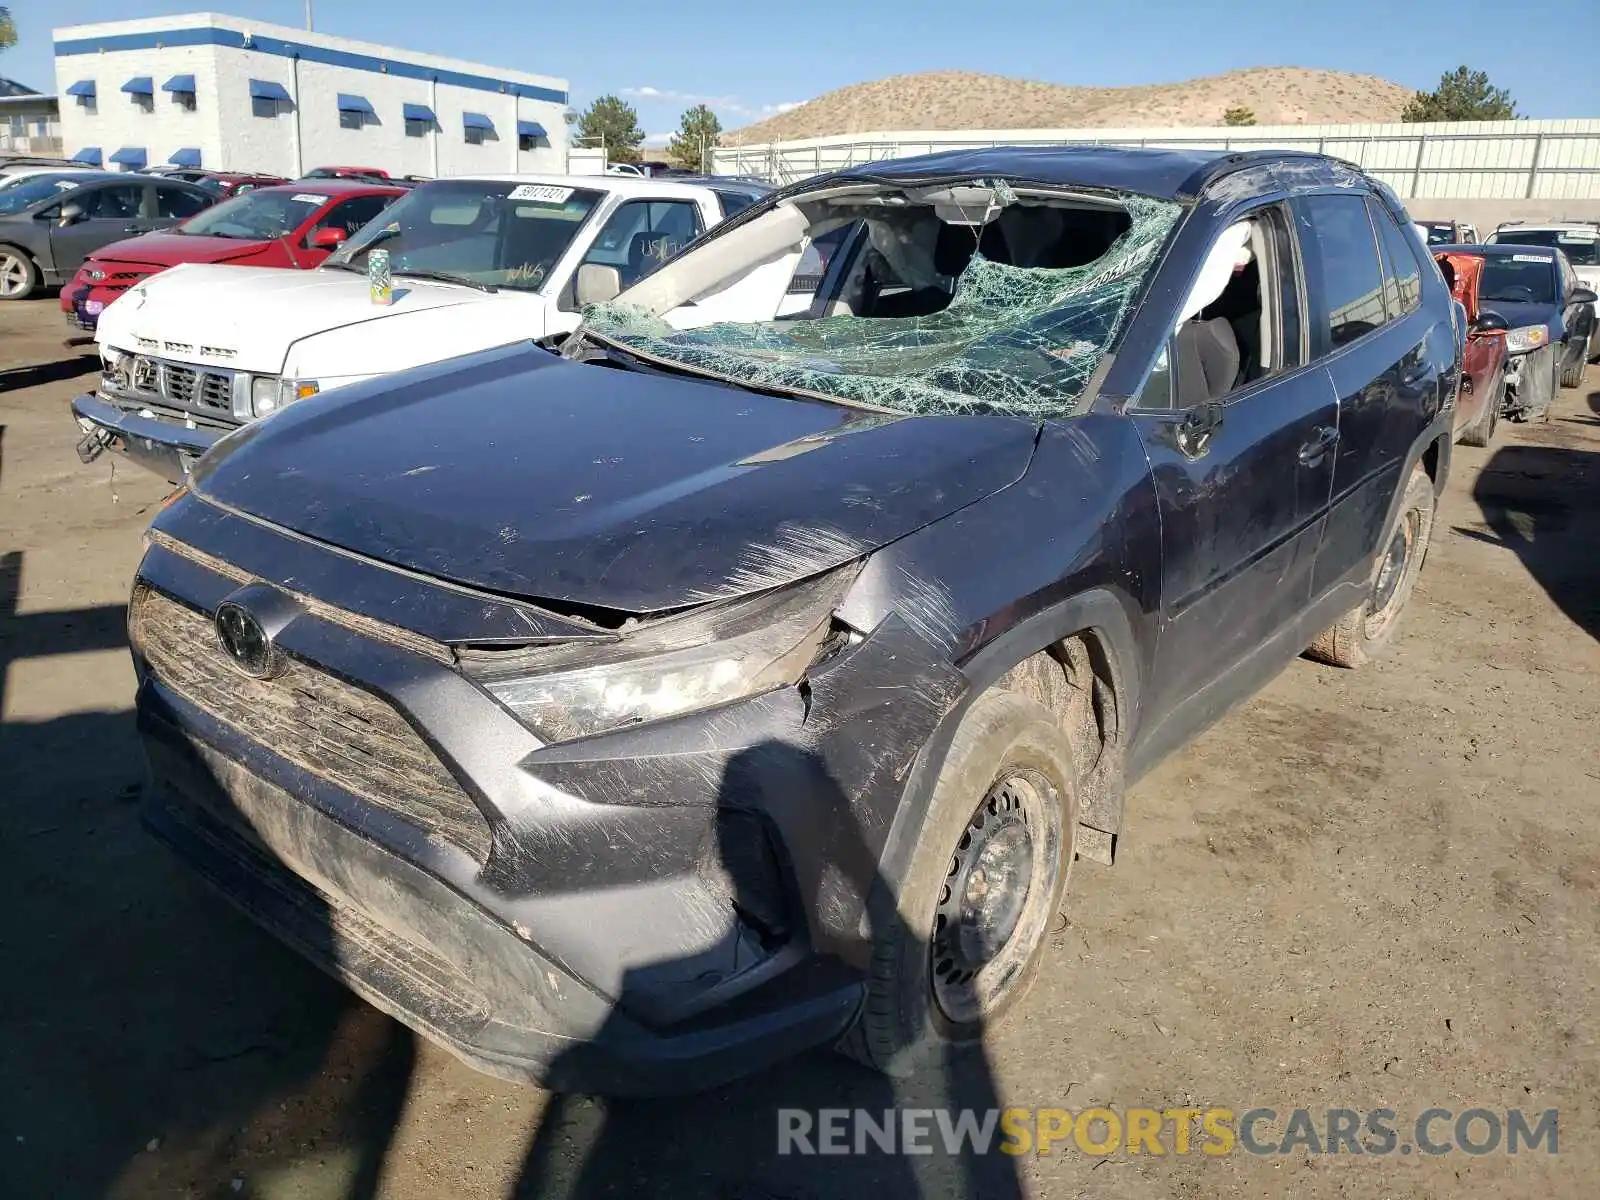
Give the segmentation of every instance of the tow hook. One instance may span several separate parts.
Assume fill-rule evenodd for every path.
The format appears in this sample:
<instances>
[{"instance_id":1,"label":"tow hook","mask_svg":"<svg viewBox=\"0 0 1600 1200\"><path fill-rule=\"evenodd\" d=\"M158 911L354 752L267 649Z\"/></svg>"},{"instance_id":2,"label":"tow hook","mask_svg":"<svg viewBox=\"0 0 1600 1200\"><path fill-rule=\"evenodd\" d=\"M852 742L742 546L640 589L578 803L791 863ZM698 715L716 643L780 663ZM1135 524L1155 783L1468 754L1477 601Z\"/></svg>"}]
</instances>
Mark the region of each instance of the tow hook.
<instances>
[{"instance_id":1,"label":"tow hook","mask_svg":"<svg viewBox=\"0 0 1600 1200\"><path fill-rule=\"evenodd\" d=\"M114 440L113 435L104 429L96 428L80 440L75 447L81 463L90 464L108 449Z\"/></svg>"}]
</instances>

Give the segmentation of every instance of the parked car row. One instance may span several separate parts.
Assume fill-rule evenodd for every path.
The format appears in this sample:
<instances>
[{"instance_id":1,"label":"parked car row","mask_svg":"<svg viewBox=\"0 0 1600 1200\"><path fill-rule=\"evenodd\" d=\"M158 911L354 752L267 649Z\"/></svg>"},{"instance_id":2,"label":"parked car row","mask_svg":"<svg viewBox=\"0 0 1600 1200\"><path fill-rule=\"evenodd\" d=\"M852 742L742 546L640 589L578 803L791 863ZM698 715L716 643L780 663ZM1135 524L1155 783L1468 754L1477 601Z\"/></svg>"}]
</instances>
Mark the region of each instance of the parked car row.
<instances>
[{"instance_id":1,"label":"parked car row","mask_svg":"<svg viewBox=\"0 0 1600 1200\"><path fill-rule=\"evenodd\" d=\"M1022 998L1050 941L1075 858L1113 863L1128 786L1302 652L1352 668L1391 646L1424 560L1459 432L1476 441L1523 310L1487 320L1503 285L1527 287L1529 249L1427 244L1389 188L1342 161L1293 153L1094 147L969 150L851 168L773 193L712 182L600 176L437 179L397 199L310 271L189 262L136 282L99 315L102 379L74 404L88 455L115 448L186 481L156 517L128 608L151 829L302 954L480 1070L572 1091L653 1092L707 1087L816 1045L898 1073L980 1038ZM221 228L284 188L241 197Z\"/></svg>"},{"instance_id":2,"label":"parked car row","mask_svg":"<svg viewBox=\"0 0 1600 1200\"><path fill-rule=\"evenodd\" d=\"M81 323L95 322L104 371L98 390L74 402L85 434L79 451L89 461L110 445L179 481L205 449L229 431L295 400L438 360L523 340L564 335L578 326L583 305L610 298L649 274L684 246L770 189L735 183L528 175L435 180L410 191L341 179L312 180L255 191L209 210L171 234L125 242L99 252L62 299ZM368 251L383 249L396 285L393 304L374 305L366 276ZM320 268L292 276L273 268Z\"/></svg>"}]
</instances>

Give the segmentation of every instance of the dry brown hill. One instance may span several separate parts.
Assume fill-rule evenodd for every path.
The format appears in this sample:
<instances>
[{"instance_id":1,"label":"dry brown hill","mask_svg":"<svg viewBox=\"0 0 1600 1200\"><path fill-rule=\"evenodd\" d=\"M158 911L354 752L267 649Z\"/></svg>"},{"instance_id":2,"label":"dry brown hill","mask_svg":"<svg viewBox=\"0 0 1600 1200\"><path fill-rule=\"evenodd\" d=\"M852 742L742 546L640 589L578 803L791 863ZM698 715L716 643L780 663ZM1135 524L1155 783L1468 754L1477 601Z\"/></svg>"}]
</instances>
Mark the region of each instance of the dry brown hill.
<instances>
[{"instance_id":1,"label":"dry brown hill","mask_svg":"<svg viewBox=\"0 0 1600 1200\"><path fill-rule=\"evenodd\" d=\"M1225 109L1239 105L1253 111L1259 125L1397 121L1411 90L1379 77L1328 70L1263 66L1176 83L1114 88L1076 87L957 70L895 76L836 89L785 113L726 135L726 144L741 144L886 130L1197 126L1219 125Z\"/></svg>"}]
</instances>

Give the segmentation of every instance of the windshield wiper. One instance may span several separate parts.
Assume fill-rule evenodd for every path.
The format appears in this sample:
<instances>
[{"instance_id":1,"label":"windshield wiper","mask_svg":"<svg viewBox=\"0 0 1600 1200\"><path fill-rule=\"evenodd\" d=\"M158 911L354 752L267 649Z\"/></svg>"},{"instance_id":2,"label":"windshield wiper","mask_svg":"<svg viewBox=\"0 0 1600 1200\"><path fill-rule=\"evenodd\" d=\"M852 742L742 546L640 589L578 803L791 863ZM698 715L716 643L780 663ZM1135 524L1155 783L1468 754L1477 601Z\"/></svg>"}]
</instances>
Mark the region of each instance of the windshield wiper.
<instances>
[{"instance_id":1,"label":"windshield wiper","mask_svg":"<svg viewBox=\"0 0 1600 1200\"><path fill-rule=\"evenodd\" d=\"M405 277L463 285L488 293L496 293L500 289L496 286L444 272L425 270L402 269L393 273L398 277Z\"/></svg>"}]
</instances>

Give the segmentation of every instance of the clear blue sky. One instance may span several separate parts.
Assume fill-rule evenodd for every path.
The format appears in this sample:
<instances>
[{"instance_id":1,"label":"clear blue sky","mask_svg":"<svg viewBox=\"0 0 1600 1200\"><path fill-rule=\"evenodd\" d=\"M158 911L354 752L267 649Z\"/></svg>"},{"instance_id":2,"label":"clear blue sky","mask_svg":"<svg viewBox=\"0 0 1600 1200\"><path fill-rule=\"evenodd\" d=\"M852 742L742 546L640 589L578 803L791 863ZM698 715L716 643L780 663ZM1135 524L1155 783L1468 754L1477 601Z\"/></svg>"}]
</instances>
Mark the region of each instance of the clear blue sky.
<instances>
[{"instance_id":1,"label":"clear blue sky","mask_svg":"<svg viewBox=\"0 0 1600 1200\"><path fill-rule=\"evenodd\" d=\"M594 4L533 4L508 0L390 0L378 5L347 0L315 0L315 27L321 32L567 78L578 107L609 90L632 101L648 134L673 130L684 107L704 99L730 129L845 84L923 69L966 69L1072 84L1104 86L1168 82L1252 66L1320 67L1379 75L1415 89L1433 88L1441 73L1465 62L1511 91L1523 116L1600 118L1600 2L1585 0L1538 14L1478 0L1344 0L1297 6L1293 0L1140 0L1069 6L1050 0L815 0L803 5L746 0L609 0ZM198 10L155 0L9 0L20 43L0 56L0 73L43 91L53 87L50 27ZM218 11L288 26L304 26L303 0L217 0Z\"/></svg>"}]
</instances>

